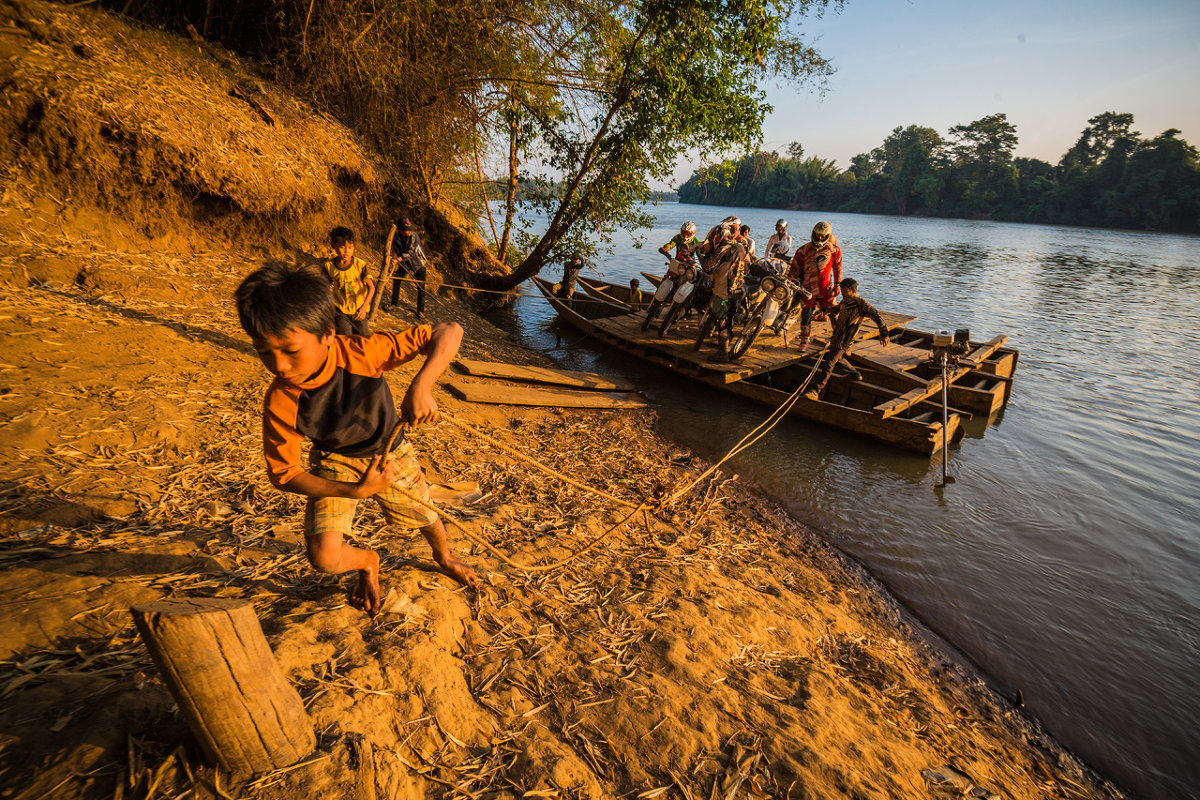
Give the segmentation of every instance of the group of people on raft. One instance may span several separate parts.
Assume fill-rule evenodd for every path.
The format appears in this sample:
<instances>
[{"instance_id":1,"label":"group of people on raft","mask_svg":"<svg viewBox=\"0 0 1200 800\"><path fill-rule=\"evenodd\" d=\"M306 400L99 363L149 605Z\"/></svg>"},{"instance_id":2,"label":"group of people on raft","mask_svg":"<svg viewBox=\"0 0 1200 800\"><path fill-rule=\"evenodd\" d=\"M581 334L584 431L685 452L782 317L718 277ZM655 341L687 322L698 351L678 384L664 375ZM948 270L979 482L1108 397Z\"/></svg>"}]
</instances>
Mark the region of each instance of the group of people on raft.
<instances>
[{"instance_id":1,"label":"group of people on raft","mask_svg":"<svg viewBox=\"0 0 1200 800\"><path fill-rule=\"evenodd\" d=\"M702 273L711 281L712 295L709 310L718 320L720 354L724 356L733 333L734 304L748 272L758 277L770 275L786 279L802 289L794 294L790 310L801 302L800 335L795 345L802 353L810 347L812 321L819 315L832 317L833 325L828 351L816 380L814 392L820 393L835 365L842 360L864 318L870 318L879 328L881 345L888 346L887 329L878 311L857 293L857 282L842 275L842 251L829 223L821 220L814 225L809 239L792 252L793 241L785 219L778 220L761 256L756 254L756 242L749 236L750 228L731 215L712 228L703 240L697 239L695 222L685 222L677 235L658 250L668 259L668 270L647 312L647 323L652 321L657 310L669 300L674 289L691 276L693 280ZM855 367L845 364L852 377L861 378Z\"/></svg>"}]
</instances>

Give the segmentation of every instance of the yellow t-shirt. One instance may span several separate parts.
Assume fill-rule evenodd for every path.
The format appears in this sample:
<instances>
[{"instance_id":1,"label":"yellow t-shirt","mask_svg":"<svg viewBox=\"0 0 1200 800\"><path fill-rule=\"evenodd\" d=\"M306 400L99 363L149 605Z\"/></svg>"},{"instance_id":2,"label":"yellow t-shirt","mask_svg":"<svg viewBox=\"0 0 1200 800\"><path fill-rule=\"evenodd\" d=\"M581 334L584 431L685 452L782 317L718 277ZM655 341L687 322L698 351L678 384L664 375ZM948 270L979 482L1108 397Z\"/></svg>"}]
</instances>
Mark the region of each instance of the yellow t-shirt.
<instances>
[{"instance_id":1,"label":"yellow t-shirt","mask_svg":"<svg viewBox=\"0 0 1200 800\"><path fill-rule=\"evenodd\" d=\"M326 260L324 268L331 281L334 301L339 310L348 315L355 315L368 295L367 278L367 265L361 258L354 257L350 266L345 269L338 268L333 259Z\"/></svg>"}]
</instances>

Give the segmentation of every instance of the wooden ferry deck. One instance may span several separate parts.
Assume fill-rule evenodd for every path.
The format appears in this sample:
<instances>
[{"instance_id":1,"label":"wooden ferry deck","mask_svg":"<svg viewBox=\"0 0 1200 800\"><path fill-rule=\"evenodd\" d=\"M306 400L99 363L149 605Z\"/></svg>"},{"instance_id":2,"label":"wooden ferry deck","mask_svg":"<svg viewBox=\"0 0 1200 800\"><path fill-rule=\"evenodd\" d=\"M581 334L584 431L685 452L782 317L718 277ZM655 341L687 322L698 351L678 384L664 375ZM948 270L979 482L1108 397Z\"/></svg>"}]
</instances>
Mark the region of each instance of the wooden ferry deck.
<instances>
[{"instance_id":1,"label":"wooden ferry deck","mask_svg":"<svg viewBox=\"0 0 1200 800\"><path fill-rule=\"evenodd\" d=\"M799 329L796 325L788 335L786 348L783 337L766 330L761 333L747 353L736 361L726 363L712 360L716 352L715 337L707 341L698 352L694 347L698 331L699 317L677 322L665 338L659 338L656 324L645 331L641 329L645 311L590 320L594 335L622 348L715 383L731 383L798 363L806 357L795 348ZM912 353L890 352L897 348L881 348L874 340L879 335L873 322L862 325L851 350L852 356L864 349L897 358L912 357L919 353L921 361L928 357L928 352L912 349ZM830 324L825 320L813 322L813 349L819 350L830 334ZM889 330L908 324L917 317L887 312L880 312Z\"/></svg>"}]
</instances>

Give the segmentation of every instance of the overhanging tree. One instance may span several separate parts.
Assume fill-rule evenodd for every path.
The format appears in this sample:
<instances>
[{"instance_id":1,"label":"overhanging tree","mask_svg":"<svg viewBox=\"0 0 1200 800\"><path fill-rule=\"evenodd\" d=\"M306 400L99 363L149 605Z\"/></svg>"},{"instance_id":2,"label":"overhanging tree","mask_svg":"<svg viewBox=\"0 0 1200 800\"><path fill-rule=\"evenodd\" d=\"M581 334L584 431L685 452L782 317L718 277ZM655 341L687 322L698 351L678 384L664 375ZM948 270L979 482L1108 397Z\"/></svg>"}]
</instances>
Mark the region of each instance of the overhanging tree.
<instances>
[{"instance_id":1,"label":"overhanging tree","mask_svg":"<svg viewBox=\"0 0 1200 800\"><path fill-rule=\"evenodd\" d=\"M547 222L542 235L524 235L525 256L513 274L500 279L480 276L479 280L495 288L509 289L537 273L545 264L572 255L590 256L616 229L649 226L650 218L638 209L651 196L650 181L669 179L679 156L685 152L716 153L752 148L760 141L762 120L769 109L758 81L772 76L797 81L821 80L831 72L830 64L800 36L799 27L806 15L820 15L841 0L646 0L605 6L598 3L573 16L574 23L545 33L572 40L578 49L547 49L562 54L559 61L546 60L539 78L557 88L556 101L522 109L538 132L527 153L525 206ZM533 168L540 170L540 180L532 177Z\"/></svg>"}]
</instances>

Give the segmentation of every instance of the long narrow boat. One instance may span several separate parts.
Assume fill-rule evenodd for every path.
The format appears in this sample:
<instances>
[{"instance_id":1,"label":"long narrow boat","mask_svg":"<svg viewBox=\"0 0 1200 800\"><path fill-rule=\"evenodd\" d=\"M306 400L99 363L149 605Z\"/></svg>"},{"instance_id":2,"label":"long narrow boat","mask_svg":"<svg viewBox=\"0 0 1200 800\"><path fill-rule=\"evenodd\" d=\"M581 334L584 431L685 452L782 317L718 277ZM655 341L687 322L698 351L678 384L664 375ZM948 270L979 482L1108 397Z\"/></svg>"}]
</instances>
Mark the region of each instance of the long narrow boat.
<instances>
[{"instance_id":1,"label":"long narrow boat","mask_svg":"<svg viewBox=\"0 0 1200 800\"><path fill-rule=\"evenodd\" d=\"M574 312L587 318L595 318L627 313L631 310L629 305L593 288L582 279L576 279L576 290L566 302ZM543 293L551 295L560 302L565 302L559 297L560 283L549 283L540 278L536 280L538 287ZM584 293L579 293L578 288L584 288Z\"/></svg>"},{"instance_id":2,"label":"long narrow boat","mask_svg":"<svg viewBox=\"0 0 1200 800\"><path fill-rule=\"evenodd\" d=\"M589 296L622 306L628 311L632 309L629 303L630 293L630 287L622 286L588 278L581 277L577 279L577 283Z\"/></svg>"},{"instance_id":3,"label":"long narrow boat","mask_svg":"<svg viewBox=\"0 0 1200 800\"><path fill-rule=\"evenodd\" d=\"M803 382L816 364L816 355L785 346L780 336L768 335L738 362L728 363L714 360L712 348L695 349L697 320L681 320L670 334L660 339L657 329L641 330L643 312L630 312L587 318L555 296L552 283L534 277L535 284L564 321L606 343L681 374L774 408L790 397ZM961 411L949 412L944 438L940 404L929 400L935 391L919 397L910 389L900 390L875 383L872 375L859 382L835 371L820 400L799 396L788 413L795 416L851 431L892 445L923 454L937 453L945 440L956 441L963 435ZM911 322L913 317L882 312L889 330ZM829 336L828 322L814 323L814 339ZM871 325L858 336L859 342L874 338L878 333ZM588 280L606 294L610 292L602 282Z\"/></svg>"}]
</instances>

